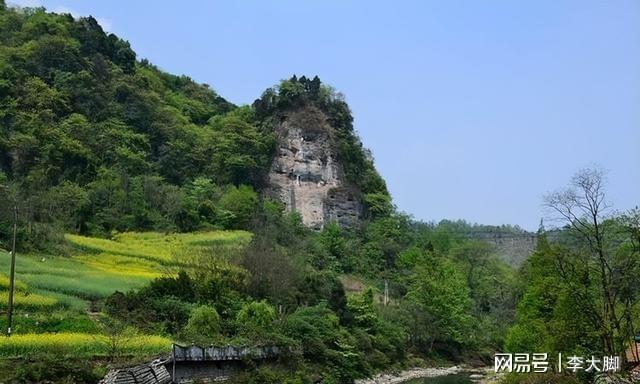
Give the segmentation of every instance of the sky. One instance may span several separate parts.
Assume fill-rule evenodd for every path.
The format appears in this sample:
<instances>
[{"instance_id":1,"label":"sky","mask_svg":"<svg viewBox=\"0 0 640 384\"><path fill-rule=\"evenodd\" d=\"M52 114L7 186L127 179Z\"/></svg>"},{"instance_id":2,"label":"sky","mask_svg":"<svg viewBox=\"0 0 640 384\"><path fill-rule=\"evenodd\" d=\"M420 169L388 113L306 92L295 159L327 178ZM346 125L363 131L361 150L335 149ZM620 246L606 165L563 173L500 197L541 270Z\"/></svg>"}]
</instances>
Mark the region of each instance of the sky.
<instances>
[{"instance_id":1,"label":"sky","mask_svg":"<svg viewBox=\"0 0 640 384\"><path fill-rule=\"evenodd\" d=\"M377 168L385 179L398 208L421 220L462 219L487 225L514 224L534 231L545 214L542 204L544 194L565 187L578 169L596 165L607 170L607 198L619 211L640 205L640 0L588 1L541 0L521 1L379 1L363 0L293 1L279 0L147 2L140 1L8 0L11 5L43 6L52 11L94 16L105 29L129 41L136 53L169 73L185 74L199 82L206 83L233 104L250 104L267 88L292 75L317 76L345 95L364 145L372 150Z\"/></svg>"}]
</instances>

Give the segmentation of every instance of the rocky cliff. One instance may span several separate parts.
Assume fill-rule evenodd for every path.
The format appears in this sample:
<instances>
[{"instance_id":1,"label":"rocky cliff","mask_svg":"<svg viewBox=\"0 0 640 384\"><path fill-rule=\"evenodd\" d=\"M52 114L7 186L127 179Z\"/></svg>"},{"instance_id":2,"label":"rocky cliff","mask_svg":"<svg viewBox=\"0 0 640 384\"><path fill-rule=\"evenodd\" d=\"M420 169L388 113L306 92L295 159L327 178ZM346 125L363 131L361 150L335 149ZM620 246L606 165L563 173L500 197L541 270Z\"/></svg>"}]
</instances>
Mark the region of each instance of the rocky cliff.
<instances>
[{"instance_id":1,"label":"rocky cliff","mask_svg":"<svg viewBox=\"0 0 640 384\"><path fill-rule=\"evenodd\" d=\"M311 228L320 229L328 222L335 221L342 226L349 226L358 222L362 215L363 209L357 188L346 181L343 168L338 158L334 137L335 130L328 122L325 113L312 106L308 106L293 111L287 112L275 126L275 130L278 139L276 156L272 164L268 178L269 182L268 195L285 203L288 210L299 212L305 225Z\"/></svg>"},{"instance_id":2,"label":"rocky cliff","mask_svg":"<svg viewBox=\"0 0 640 384\"><path fill-rule=\"evenodd\" d=\"M492 234L484 234L474 237L477 239L486 241L495 246L496 253L497 257L509 265L518 268L534 250L537 243L537 235L534 233L526 233L518 234L497 232Z\"/></svg>"}]
</instances>

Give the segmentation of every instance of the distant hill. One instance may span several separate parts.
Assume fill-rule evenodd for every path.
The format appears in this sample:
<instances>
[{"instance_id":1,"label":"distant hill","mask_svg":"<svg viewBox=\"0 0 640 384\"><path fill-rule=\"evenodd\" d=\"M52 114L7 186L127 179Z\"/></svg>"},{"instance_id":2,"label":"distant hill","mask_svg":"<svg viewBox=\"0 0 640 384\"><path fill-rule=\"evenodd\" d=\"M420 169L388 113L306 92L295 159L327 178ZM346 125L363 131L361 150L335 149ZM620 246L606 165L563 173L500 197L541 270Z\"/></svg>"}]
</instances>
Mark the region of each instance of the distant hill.
<instances>
[{"instance_id":1,"label":"distant hill","mask_svg":"<svg viewBox=\"0 0 640 384\"><path fill-rule=\"evenodd\" d=\"M493 252L500 260L513 267L519 267L535 248L537 243L537 233L527 231L517 226L507 225L493 226L466 222L465 220L443 220L438 223L421 223L416 225L419 227L425 227L428 229L446 232L448 237L452 237L454 241L475 240L487 242L494 247Z\"/></svg>"},{"instance_id":2,"label":"distant hill","mask_svg":"<svg viewBox=\"0 0 640 384\"><path fill-rule=\"evenodd\" d=\"M471 238L488 242L496 247L496 256L509 265L516 267L520 266L523 262L535 248L537 243L537 234L531 232L519 233L503 232L499 231L493 232L479 232L470 234Z\"/></svg>"}]
</instances>

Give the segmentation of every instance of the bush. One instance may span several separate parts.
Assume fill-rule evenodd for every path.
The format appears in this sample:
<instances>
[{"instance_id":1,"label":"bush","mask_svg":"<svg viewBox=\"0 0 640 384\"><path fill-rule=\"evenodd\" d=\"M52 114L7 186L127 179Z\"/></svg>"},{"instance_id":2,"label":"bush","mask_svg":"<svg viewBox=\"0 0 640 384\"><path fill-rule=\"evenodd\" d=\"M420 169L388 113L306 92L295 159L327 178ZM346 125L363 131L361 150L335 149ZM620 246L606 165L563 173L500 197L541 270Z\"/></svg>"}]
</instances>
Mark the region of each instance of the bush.
<instances>
[{"instance_id":1,"label":"bush","mask_svg":"<svg viewBox=\"0 0 640 384\"><path fill-rule=\"evenodd\" d=\"M250 187L246 185L241 185L238 187L230 186L220 199L219 204L222 209L231 213L232 217L229 221L229 228L236 229L247 229L249 225L252 216L255 212L258 205L258 198L256 192Z\"/></svg>"},{"instance_id":2,"label":"bush","mask_svg":"<svg viewBox=\"0 0 640 384\"><path fill-rule=\"evenodd\" d=\"M192 311L184 331L186 337L190 338L190 341L198 342L203 342L207 344L211 344L215 337L219 335L220 329L220 317L217 311L211 306L204 305L196 308Z\"/></svg>"},{"instance_id":3,"label":"bush","mask_svg":"<svg viewBox=\"0 0 640 384\"><path fill-rule=\"evenodd\" d=\"M316 364L325 382L348 383L352 382L353 378L363 376L369 373L362 355L357 349L355 337L348 331L340 326L338 317L324 305L323 304L300 309L286 318L284 326L284 334L299 341L302 346L304 357Z\"/></svg>"},{"instance_id":4,"label":"bush","mask_svg":"<svg viewBox=\"0 0 640 384\"><path fill-rule=\"evenodd\" d=\"M255 335L259 335L262 331L266 331L276 319L276 312L274 308L265 301L253 301L242 306L236 317L236 322L241 333L250 336Z\"/></svg>"},{"instance_id":5,"label":"bush","mask_svg":"<svg viewBox=\"0 0 640 384\"><path fill-rule=\"evenodd\" d=\"M8 383L64 383L87 384L93 384L99 381L105 373L103 370L97 369L92 362L85 359L61 359L56 356L44 356L37 359L32 359L6 360L0 361L0 370L3 374L2 381Z\"/></svg>"}]
</instances>

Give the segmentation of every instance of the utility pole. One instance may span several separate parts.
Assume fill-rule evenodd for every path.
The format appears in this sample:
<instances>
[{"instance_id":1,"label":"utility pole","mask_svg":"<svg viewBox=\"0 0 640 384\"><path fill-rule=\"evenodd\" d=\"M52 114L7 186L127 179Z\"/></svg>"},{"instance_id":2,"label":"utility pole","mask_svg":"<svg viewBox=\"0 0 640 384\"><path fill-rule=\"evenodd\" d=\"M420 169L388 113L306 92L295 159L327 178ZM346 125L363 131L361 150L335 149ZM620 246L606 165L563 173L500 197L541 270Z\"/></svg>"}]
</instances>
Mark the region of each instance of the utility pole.
<instances>
[{"instance_id":1,"label":"utility pole","mask_svg":"<svg viewBox=\"0 0 640 384\"><path fill-rule=\"evenodd\" d=\"M12 245L11 258L10 279L9 283L8 314L8 325L7 336L10 337L12 329L12 320L13 310L14 292L15 271L16 249L16 244L17 222L17 206L14 206L13 211L14 215L13 216L13 234Z\"/></svg>"},{"instance_id":2,"label":"utility pole","mask_svg":"<svg viewBox=\"0 0 640 384\"><path fill-rule=\"evenodd\" d=\"M389 290L388 281L389 280L385 279L384 284L384 304L386 307L389 303Z\"/></svg>"}]
</instances>

